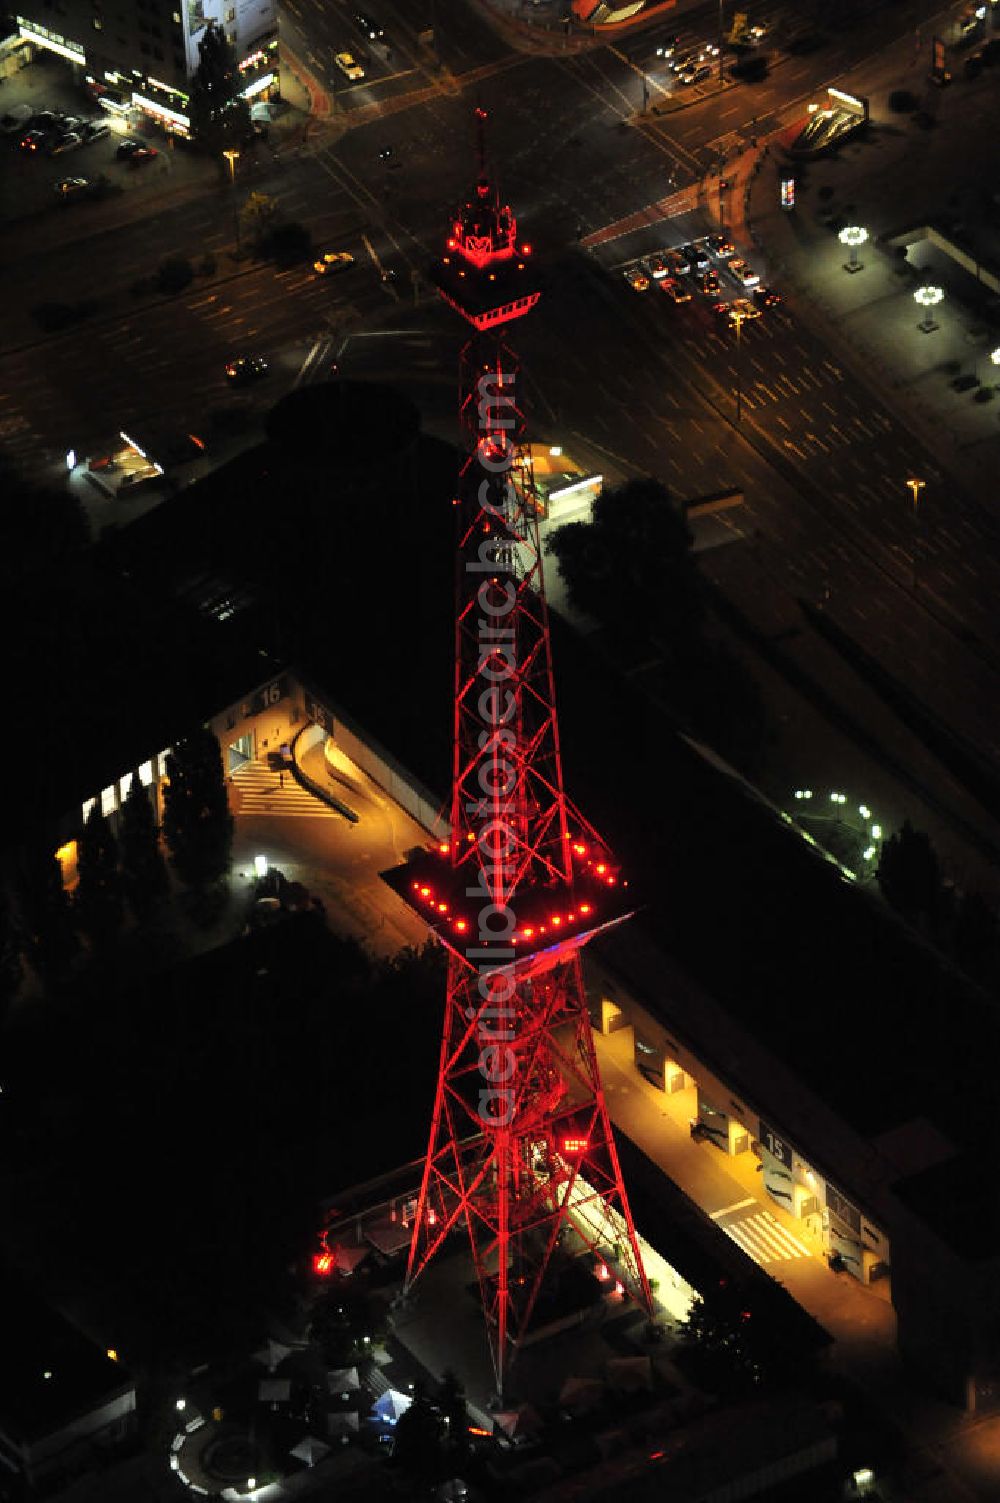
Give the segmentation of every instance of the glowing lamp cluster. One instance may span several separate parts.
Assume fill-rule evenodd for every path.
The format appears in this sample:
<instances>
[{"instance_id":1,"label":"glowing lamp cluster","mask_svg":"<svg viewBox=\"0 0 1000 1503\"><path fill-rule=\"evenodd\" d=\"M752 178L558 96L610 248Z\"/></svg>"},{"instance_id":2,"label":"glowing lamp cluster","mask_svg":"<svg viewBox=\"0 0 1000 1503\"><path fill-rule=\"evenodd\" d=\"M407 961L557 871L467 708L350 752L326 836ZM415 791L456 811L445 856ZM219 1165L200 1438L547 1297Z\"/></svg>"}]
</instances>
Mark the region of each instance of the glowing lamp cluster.
<instances>
[{"instance_id":1,"label":"glowing lamp cluster","mask_svg":"<svg viewBox=\"0 0 1000 1503\"><path fill-rule=\"evenodd\" d=\"M573 858L573 891L561 887L549 892L542 888L521 890L516 904L520 921L508 942L532 951L591 930L609 917L618 903L601 904L601 890L629 887L606 851L594 849L583 840L573 840L570 847ZM474 934L476 908L465 897L466 878L451 843L445 840L419 860L419 868L410 868L408 890L400 893L411 907L422 914L444 942L458 948Z\"/></svg>"}]
</instances>

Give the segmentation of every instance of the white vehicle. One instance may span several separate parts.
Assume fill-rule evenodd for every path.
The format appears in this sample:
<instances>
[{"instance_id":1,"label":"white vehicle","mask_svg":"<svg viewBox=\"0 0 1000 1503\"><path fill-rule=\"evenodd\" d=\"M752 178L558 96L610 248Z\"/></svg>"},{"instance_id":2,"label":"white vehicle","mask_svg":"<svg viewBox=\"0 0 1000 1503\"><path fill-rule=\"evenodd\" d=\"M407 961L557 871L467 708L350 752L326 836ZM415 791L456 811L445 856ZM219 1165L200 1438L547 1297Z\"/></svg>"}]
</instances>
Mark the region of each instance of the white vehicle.
<instances>
[{"instance_id":1,"label":"white vehicle","mask_svg":"<svg viewBox=\"0 0 1000 1503\"><path fill-rule=\"evenodd\" d=\"M744 260L737 258L728 261L726 268L738 285L745 289L751 289L760 283L760 277Z\"/></svg>"}]
</instances>

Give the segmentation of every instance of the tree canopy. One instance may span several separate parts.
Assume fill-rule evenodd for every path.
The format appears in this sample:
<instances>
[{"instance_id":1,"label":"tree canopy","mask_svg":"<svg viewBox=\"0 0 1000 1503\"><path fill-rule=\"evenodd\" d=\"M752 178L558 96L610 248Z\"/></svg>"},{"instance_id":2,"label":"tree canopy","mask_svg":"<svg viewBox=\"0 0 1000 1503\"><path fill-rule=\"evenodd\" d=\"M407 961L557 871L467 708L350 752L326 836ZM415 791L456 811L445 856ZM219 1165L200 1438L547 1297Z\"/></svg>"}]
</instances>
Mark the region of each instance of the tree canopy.
<instances>
[{"instance_id":1,"label":"tree canopy","mask_svg":"<svg viewBox=\"0 0 1000 1503\"><path fill-rule=\"evenodd\" d=\"M193 137L212 155L219 156L226 150L241 148L251 133L249 104L240 94L241 81L234 51L221 27L210 23L199 43L199 64L192 78L188 109Z\"/></svg>"},{"instance_id":2,"label":"tree canopy","mask_svg":"<svg viewBox=\"0 0 1000 1503\"><path fill-rule=\"evenodd\" d=\"M205 889L220 880L229 871L234 821L229 810L220 744L208 729L199 728L179 740L167 761L167 780L164 786L164 834L170 850L172 864L181 881L195 889Z\"/></svg>"},{"instance_id":3,"label":"tree canopy","mask_svg":"<svg viewBox=\"0 0 1000 1503\"><path fill-rule=\"evenodd\" d=\"M555 531L546 546L558 561L572 607L602 623L614 638L631 640L640 635L671 652L678 641L687 641L700 630L705 612L701 583L690 549L692 539L687 524L664 485L648 477L604 489L594 503L592 522L571 522Z\"/></svg>"}]
</instances>

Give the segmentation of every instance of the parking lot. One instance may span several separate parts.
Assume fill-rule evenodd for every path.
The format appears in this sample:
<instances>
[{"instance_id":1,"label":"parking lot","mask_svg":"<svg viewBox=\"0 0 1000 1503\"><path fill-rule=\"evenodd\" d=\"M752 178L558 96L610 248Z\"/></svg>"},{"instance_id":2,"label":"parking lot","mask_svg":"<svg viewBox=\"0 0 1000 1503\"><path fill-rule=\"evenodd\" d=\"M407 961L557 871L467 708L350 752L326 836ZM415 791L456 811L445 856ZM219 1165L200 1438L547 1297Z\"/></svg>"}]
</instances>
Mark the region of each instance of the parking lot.
<instances>
[{"instance_id":1,"label":"parking lot","mask_svg":"<svg viewBox=\"0 0 1000 1503\"><path fill-rule=\"evenodd\" d=\"M171 184L202 180L207 165L182 145L174 146L171 139L135 111L120 117L99 108L72 79L69 69L57 59L43 55L4 82L0 95L0 220L7 222L66 212L71 204L137 192L143 199ZM132 159L117 156L121 144L133 139L149 154L132 153ZM56 185L69 179L83 180L86 186L60 193ZM39 132L34 147L22 145L34 126Z\"/></svg>"},{"instance_id":2,"label":"parking lot","mask_svg":"<svg viewBox=\"0 0 1000 1503\"><path fill-rule=\"evenodd\" d=\"M686 242L672 245L665 234L663 249L620 263L618 270L634 293L651 297L665 306L685 306L699 311L696 315L716 323L740 326L780 307L782 300L780 291L765 284L758 270L749 264L723 231Z\"/></svg>"}]
</instances>

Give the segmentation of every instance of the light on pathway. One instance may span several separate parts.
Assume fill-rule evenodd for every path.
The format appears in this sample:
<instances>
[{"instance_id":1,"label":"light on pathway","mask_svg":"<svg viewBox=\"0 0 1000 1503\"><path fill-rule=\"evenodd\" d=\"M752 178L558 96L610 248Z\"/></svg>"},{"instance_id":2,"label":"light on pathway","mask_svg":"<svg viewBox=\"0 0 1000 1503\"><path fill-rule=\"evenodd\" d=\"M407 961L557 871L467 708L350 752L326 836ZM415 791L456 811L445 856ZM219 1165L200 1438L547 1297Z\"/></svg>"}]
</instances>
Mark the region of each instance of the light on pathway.
<instances>
[{"instance_id":1,"label":"light on pathway","mask_svg":"<svg viewBox=\"0 0 1000 1503\"><path fill-rule=\"evenodd\" d=\"M922 332L930 332L938 327L932 319L932 309L938 305L943 300L944 294L943 289L938 286L927 284L916 289L913 295L915 300L924 310L924 317L919 327Z\"/></svg>"},{"instance_id":2,"label":"light on pathway","mask_svg":"<svg viewBox=\"0 0 1000 1503\"><path fill-rule=\"evenodd\" d=\"M858 260L858 248L869 240L868 230L860 226L847 226L840 230L838 238L842 244L849 248L849 261L844 265L844 269L851 273L862 270L863 266Z\"/></svg>"}]
</instances>

